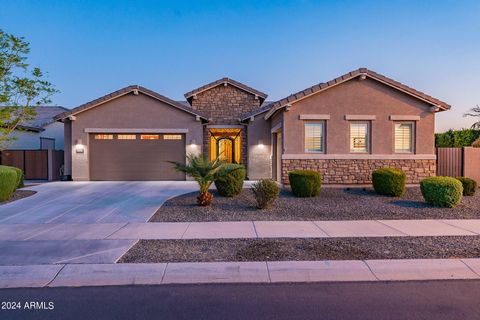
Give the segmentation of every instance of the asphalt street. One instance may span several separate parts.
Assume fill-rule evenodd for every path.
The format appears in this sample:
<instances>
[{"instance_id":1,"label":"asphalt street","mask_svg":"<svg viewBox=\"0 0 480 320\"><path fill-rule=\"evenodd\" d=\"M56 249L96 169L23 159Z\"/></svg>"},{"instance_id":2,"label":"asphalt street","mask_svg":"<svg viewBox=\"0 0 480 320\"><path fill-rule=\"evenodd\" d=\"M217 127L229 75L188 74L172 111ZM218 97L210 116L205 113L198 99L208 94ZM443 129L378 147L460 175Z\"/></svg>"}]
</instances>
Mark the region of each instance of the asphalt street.
<instances>
[{"instance_id":1,"label":"asphalt street","mask_svg":"<svg viewBox=\"0 0 480 320\"><path fill-rule=\"evenodd\" d=\"M5 289L0 290L0 298L1 304L0 319L137 319L300 319L480 319L480 281L475 280L465 281L445 281L411 282L326 283L268 284L223 284L189 285L134 286L112 287L51 288Z\"/></svg>"}]
</instances>

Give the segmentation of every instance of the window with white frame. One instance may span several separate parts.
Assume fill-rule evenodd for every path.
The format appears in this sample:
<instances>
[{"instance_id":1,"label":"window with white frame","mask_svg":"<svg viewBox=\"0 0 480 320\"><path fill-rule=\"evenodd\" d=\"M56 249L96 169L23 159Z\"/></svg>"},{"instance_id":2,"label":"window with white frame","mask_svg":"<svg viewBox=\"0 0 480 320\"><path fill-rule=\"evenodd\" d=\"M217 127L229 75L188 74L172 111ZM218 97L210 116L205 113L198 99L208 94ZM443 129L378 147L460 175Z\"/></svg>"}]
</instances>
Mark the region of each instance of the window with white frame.
<instances>
[{"instance_id":1,"label":"window with white frame","mask_svg":"<svg viewBox=\"0 0 480 320\"><path fill-rule=\"evenodd\" d=\"M411 122L407 123L404 122L400 123L395 123L394 136L394 147L396 153L413 153L413 144L414 138L413 140L414 130L414 124Z\"/></svg>"},{"instance_id":2,"label":"window with white frame","mask_svg":"<svg viewBox=\"0 0 480 320\"><path fill-rule=\"evenodd\" d=\"M350 152L367 153L369 152L369 122L351 122L350 125Z\"/></svg>"},{"instance_id":3,"label":"window with white frame","mask_svg":"<svg viewBox=\"0 0 480 320\"><path fill-rule=\"evenodd\" d=\"M324 132L325 126L324 122L306 122L304 125L305 130L304 139L305 148L305 152L317 152L321 153L325 151L324 140L324 136L325 136Z\"/></svg>"}]
</instances>

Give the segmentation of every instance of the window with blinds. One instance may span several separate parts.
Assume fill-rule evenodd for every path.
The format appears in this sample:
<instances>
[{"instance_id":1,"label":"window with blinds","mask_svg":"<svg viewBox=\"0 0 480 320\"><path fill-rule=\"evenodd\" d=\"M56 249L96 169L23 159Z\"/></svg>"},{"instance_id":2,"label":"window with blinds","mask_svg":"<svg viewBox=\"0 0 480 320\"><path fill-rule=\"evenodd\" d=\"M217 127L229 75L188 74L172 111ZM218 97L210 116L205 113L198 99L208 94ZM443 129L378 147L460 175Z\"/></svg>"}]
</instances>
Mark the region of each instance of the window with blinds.
<instances>
[{"instance_id":1,"label":"window with blinds","mask_svg":"<svg viewBox=\"0 0 480 320\"><path fill-rule=\"evenodd\" d=\"M395 153L409 153L413 152L413 123L396 123L395 126L394 139Z\"/></svg>"},{"instance_id":2,"label":"window with blinds","mask_svg":"<svg viewBox=\"0 0 480 320\"><path fill-rule=\"evenodd\" d=\"M350 152L356 152L367 153L369 150L369 123L365 122L366 123L350 123Z\"/></svg>"},{"instance_id":3,"label":"window with blinds","mask_svg":"<svg viewBox=\"0 0 480 320\"><path fill-rule=\"evenodd\" d=\"M324 152L324 123L305 123L305 152Z\"/></svg>"}]
</instances>

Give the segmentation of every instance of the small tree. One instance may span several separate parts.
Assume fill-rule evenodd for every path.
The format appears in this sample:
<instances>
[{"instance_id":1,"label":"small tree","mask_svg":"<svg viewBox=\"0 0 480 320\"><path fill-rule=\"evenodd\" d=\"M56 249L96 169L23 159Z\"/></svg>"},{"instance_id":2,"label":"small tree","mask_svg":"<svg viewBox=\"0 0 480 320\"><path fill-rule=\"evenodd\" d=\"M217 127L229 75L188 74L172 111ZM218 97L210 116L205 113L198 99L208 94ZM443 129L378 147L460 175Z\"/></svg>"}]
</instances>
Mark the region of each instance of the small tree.
<instances>
[{"instance_id":1,"label":"small tree","mask_svg":"<svg viewBox=\"0 0 480 320\"><path fill-rule=\"evenodd\" d=\"M205 155L187 155L187 165L179 162L170 161L174 166L175 170L182 172L191 177L198 183L200 189L199 194L197 197L197 204L200 206L207 206L211 204L213 196L209 191L209 188L214 181L217 172L224 164L224 162L217 159L213 161L208 160Z\"/></svg>"},{"instance_id":2,"label":"small tree","mask_svg":"<svg viewBox=\"0 0 480 320\"><path fill-rule=\"evenodd\" d=\"M30 120L36 115L35 107L44 104L51 103L50 96L56 92L51 83L47 81L43 80L43 72L38 68L29 68L27 61L27 56L30 51L29 44L23 37L18 37L6 33L0 29L0 151L6 148L9 142L13 141L12 133L22 122Z\"/></svg>"},{"instance_id":3,"label":"small tree","mask_svg":"<svg viewBox=\"0 0 480 320\"><path fill-rule=\"evenodd\" d=\"M466 113L462 116L467 117L480 117L480 106L478 105L476 105L476 106L468 110L470 111ZM480 121L476 121L476 122L472 124L471 128L474 129L480 129Z\"/></svg>"}]
</instances>

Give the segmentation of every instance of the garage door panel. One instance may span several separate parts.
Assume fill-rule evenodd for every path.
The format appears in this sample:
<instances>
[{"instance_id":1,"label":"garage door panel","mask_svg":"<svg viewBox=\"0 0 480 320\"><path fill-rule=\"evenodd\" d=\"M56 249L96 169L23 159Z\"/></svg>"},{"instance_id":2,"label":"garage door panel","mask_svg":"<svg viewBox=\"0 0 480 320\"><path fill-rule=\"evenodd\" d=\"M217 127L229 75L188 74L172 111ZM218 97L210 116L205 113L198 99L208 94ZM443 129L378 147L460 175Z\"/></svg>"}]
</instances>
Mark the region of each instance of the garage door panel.
<instances>
[{"instance_id":1,"label":"garage door panel","mask_svg":"<svg viewBox=\"0 0 480 320\"><path fill-rule=\"evenodd\" d=\"M164 140L162 134L158 140L141 140L139 133L136 140L118 140L116 133L113 140L99 140L95 139L93 134L90 138L90 174L91 180L185 180L185 175L177 172L173 169L173 165L166 161L176 161L185 163L185 138L183 134L181 140Z\"/></svg>"}]
</instances>

